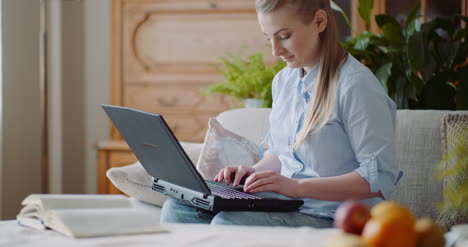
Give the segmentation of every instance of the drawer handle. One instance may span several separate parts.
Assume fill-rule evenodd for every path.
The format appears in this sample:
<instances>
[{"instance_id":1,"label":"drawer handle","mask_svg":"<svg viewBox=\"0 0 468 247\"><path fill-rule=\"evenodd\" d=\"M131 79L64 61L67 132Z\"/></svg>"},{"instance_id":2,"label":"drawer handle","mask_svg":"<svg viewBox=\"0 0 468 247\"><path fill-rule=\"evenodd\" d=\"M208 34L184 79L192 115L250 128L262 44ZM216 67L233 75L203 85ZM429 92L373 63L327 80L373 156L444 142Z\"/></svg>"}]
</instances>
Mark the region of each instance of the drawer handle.
<instances>
[{"instance_id":1,"label":"drawer handle","mask_svg":"<svg viewBox=\"0 0 468 247\"><path fill-rule=\"evenodd\" d=\"M159 104L159 105L167 107L176 105L178 101L179 100L175 97L172 98L167 100L165 99L160 98L157 100Z\"/></svg>"},{"instance_id":2,"label":"drawer handle","mask_svg":"<svg viewBox=\"0 0 468 247\"><path fill-rule=\"evenodd\" d=\"M210 4L210 8L213 9L217 9L217 4L215 2L211 2Z\"/></svg>"}]
</instances>

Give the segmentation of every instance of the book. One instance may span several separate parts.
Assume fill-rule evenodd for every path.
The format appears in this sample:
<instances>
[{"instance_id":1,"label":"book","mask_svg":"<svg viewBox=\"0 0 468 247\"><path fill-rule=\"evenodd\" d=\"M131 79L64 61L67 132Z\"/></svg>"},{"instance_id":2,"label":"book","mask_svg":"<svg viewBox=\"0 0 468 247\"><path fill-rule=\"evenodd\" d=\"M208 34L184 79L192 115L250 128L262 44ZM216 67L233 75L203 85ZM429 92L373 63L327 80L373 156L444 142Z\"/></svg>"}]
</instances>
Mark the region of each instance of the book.
<instances>
[{"instance_id":1,"label":"book","mask_svg":"<svg viewBox=\"0 0 468 247\"><path fill-rule=\"evenodd\" d=\"M25 198L22 202L23 207L17 216L17 221L21 225L41 230L46 230L50 229L70 237L77 238L130 234L147 233L166 232L159 224L158 216L142 208L134 207L129 198L123 195L69 194L31 194Z\"/></svg>"}]
</instances>

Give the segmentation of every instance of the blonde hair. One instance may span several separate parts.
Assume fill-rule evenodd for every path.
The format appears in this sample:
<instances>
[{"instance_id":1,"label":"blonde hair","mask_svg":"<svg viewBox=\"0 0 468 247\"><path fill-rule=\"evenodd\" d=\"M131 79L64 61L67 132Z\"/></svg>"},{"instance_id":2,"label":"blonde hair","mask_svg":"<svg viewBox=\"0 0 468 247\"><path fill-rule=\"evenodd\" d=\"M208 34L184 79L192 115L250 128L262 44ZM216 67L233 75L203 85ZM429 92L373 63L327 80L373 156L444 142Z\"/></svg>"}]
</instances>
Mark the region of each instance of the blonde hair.
<instances>
[{"instance_id":1,"label":"blonde hair","mask_svg":"<svg viewBox=\"0 0 468 247\"><path fill-rule=\"evenodd\" d=\"M321 9L327 13L327 25L324 31L319 34L321 49L319 64L319 72L314 85L313 95L303 122L303 126L294 145L296 147L304 142L304 141L309 134L317 131L324 126L330 118L335 107L337 84L338 76L337 74L340 63L346 59L347 54L339 44L339 40L336 21L328 0L256 0L256 7L257 13L269 13L281 7L287 7L295 11L302 19L304 24L309 24L317 11Z\"/></svg>"}]
</instances>

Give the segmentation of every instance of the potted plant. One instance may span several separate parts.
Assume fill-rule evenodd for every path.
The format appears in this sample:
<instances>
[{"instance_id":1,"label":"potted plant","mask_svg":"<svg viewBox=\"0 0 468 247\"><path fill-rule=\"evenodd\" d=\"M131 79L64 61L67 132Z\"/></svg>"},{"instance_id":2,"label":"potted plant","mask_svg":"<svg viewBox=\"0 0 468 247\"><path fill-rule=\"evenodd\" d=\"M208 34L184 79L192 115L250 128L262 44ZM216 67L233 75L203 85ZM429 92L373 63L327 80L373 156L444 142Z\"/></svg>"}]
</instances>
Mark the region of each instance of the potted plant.
<instances>
[{"instance_id":1,"label":"potted plant","mask_svg":"<svg viewBox=\"0 0 468 247\"><path fill-rule=\"evenodd\" d=\"M281 60L270 66L266 65L264 61L264 56L262 52L258 52L248 56L247 59L243 59L242 53L235 55L229 54L225 57L220 57L221 64L215 66L216 70L222 73L224 77L224 81L213 84L206 88L203 93L207 95L214 93L220 93L231 96L240 101L247 107L252 107L252 100L254 106L261 107L271 107L272 105L271 84L274 77L280 70L286 66L285 62Z\"/></svg>"},{"instance_id":2,"label":"potted plant","mask_svg":"<svg viewBox=\"0 0 468 247\"><path fill-rule=\"evenodd\" d=\"M402 24L389 15L377 15L375 19L382 32L381 34L364 32L341 44L347 51L371 69L389 95L396 102L398 109L443 109L456 110L468 109L468 45L467 41L468 33L467 25L468 18L464 16L458 16L451 18L436 18L422 24L418 15L419 7L419 0L417 3ZM373 4L373 0L360 0L359 13L368 26L371 26L370 19Z\"/></svg>"}]
</instances>

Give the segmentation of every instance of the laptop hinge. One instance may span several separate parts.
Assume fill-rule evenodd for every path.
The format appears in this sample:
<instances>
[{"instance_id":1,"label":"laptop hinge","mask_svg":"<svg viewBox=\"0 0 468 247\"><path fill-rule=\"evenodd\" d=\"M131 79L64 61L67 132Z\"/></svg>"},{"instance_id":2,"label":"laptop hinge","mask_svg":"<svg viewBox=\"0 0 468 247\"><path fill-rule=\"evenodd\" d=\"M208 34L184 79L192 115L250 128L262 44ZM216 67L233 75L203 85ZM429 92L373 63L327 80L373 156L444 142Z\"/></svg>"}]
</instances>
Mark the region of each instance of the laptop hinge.
<instances>
[{"instance_id":1,"label":"laptop hinge","mask_svg":"<svg viewBox=\"0 0 468 247\"><path fill-rule=\"evenodd\" d=\"M208 194L204 194L203 197L205 199L207 199L209 195Z\"/></svg>"}]
</instances>

